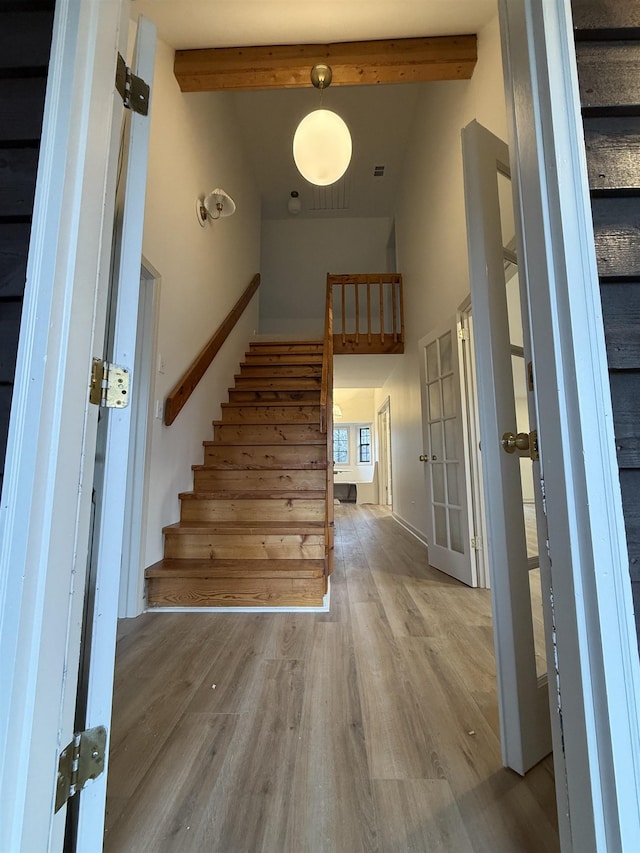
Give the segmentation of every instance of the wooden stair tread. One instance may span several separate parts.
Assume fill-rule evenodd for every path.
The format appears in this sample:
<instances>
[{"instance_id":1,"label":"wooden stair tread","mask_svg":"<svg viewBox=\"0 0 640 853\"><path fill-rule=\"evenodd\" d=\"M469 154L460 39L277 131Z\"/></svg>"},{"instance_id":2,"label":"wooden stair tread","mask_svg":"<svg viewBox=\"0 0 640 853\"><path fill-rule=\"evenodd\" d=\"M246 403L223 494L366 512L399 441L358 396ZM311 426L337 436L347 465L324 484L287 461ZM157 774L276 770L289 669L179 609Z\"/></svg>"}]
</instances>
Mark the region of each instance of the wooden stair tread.
<instances>
[{"instance_id":1,"label":"wooden stair tread","mask_svg":"<svg viewBox=\"0 0 640 853\"><path fill-rule=\"evenodd\" d=\"M319 559L257 560L242 559L236 560L221 560L164 558L145 570L145 578L160 578L169 576L208 578L243 577L281 578L283 577L316 578L324 576L324 560Z\"/></svg>"},{"instance_id":2,"label":"wooden stair tread","mask_svg":"<svg viewBox=\"0 0 640 853\"><path fill-rule=\"evenodd\" d=\"M236 463L227 463L223 462L215 463L210 463L204 466L196 466L193 470L233 470L237 471L246 470L258 471L262 470L268 472L294 470L326 470L328 466L326 461L316 461L303 463L280 465L272 465Z\"/></svg>"},{"instance_id":3,"label":"wooden stair tread","mask_svg":"<svg viewBox=\"0 0 640 853\"><path fill-rule=\"evenodd\" d=\"M323 500L326 492L319 490L290 490L264 489L262 490L240 491L219 490L183 492L179 494L179 500L224 500L228 501L243 500Z\"/></svg>"},{"instance_id":4,"label":"wooden stair tread","mask_svg":"<svg viewBox=\"0 0 640 853\"><path fill-rule=\"evenodd\" d=\"M276 353L279 357L278 361L240 361L240 370L244 367L258 367L260 370L265 369L278 370L282 367L305 367L322 368L322 353ZM247 358L269 358L265 353L247 353ZM286 360L287 355L296 355L299 357L290 361ZM304 360L299 359L300 355L304 355ZM269 357L273 358L273 354Z\"/></svg>"},{"instance_id":5,"label":"wooden stair tread","mask_svg":"<svg viewBox=\"0 0 640 853\"><path fill-rule=\"evenodd\" d=\"M302 422L293 420L288 420L278 419L277 423L266 422L262 421L253 421L245 419L216 419L212 421L212 426L240 426L263 427L267 430L272 430L278 426L289 426L302 427L320 423L319 411L319 407L312 407L317 409L318 413L318 419L314 421L306 421Z\"/></svg>"},{"instance_id":6,"label":"wooden stair tread","mask_svg":"<svg viewBox=\"0 0 640 853\"><path fill-rule=\"evenodd\" d=\"M307 340L298 340L262 341L249 341L249 348L256 347L320 347L324 346L324 341L320 341L315 339Z\"/></svg>"},{"instance_id":7,"label":"wooden stair tread","mask_svg":"<svg viewBox=\"0 0 640 853\"><path fill-rule=\"evenodd\" d=\"M276 444L270 441L264 443L253 440L231 440L227 441L215 440L207 440L203 441L203 446L225 446L272 447L279 449L286 447L291 448L299 446L307 446L311 445L322 446L326 446L326 439L321 440L316 438L310 438L309 440L297 439L293 441Z\"/></svg>"},{"instance_id":8,"label":"wooden stair tread","mask_svg":"<svg viewBox=\"0 0 640 853\"><path fill-rule=\"evenodd\" d=\"M248 522L229 521L231 522L217 522L205 525L194 523L177 522L163 527L163 532L175 535L184 535L198 533L205 534L209 533L261 535L297 535L307 533L312 534L323 533L325 525L323 521L287 522L278 521Z\"/></svg>"},{"instance_id":9,"label":"wooden stair tread","mask_svg":"<svg viewBox=\"0 0 640 853\"><path fill-rule=\"evenodd\" d=\"M326 462L320 463L288 463L284 465L273 466L257 465L253 465L248 468L245 464L231 464L210 462L206 464L195 464L191 466L193 471L223 471L240 470L263 471L271 473L279 471L324 470L328 467Z\"/></svg>"},{"instance_id":10,"label":"wooden stair tread","mask_svg":"<svg viewBox=\"0 0 640 853\"><path fill-rule=\"evenodd\" d=\"M290 420L282 420L282 418L275 418L271 421L261 420L250 420L246 418L235 418L228 420L211 422L213 427L264 427L266 431L278 427L311 427L316 430L320 430L320 417L313 420L302 420L298 421Z\"/></svg>"},{"instance_id":11,"label":"wooden stair tread","mask_svg":"<svg viewBox=\"0 0 640 853\"><path fill-rule=\"evenodd\" d=\"M251 407L263 407L267 408L275 406L278 407L298 407L319 408L319 404L315 404L310 402L306 402L297 400L290 400L284 399L282 400L264 400L246 401L246 406ZM224 408L228 407L239 408L240 404L236 402L224 402L220 404Z\"/></svg>"}]
</instances>

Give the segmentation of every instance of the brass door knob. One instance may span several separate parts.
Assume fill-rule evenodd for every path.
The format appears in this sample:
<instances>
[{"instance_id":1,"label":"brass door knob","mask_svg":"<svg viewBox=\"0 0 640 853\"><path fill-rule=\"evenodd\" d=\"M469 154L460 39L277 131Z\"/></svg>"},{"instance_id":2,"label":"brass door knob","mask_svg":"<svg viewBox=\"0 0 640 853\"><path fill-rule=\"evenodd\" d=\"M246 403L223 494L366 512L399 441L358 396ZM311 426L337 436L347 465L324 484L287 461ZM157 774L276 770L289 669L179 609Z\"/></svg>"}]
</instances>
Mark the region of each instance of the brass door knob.
<instances>
[{"instance_id":1,"label":"brass door knob","mask_svg":"<svg viewBox=\"0 0 640 853\"><path fill-rule=\"evenodd\" d=\"M501 444L506 453L513 454L516 450L525 451L529 451L529 433L518 433L517 435L511 432L505 432L502 437Z\"/></svg>"},{"instance_id":2,"label":"brass door knob","mask_svg":"<svg viewBox=\"0 0 640 853\"><path fill-rule=\"evenodd\" d=\"M430 461L428 455L422 454L419 457L419 461L424 462Z\"/></svg>"}]
</instances>

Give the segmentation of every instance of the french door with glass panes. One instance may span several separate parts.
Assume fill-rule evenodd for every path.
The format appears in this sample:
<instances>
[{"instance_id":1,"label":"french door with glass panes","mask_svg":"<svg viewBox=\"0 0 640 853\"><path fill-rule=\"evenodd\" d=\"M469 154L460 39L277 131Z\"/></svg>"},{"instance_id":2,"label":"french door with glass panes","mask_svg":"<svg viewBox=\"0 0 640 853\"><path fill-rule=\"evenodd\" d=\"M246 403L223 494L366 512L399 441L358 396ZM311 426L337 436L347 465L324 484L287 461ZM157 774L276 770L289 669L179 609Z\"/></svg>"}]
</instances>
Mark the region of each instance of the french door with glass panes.
<instances>
[{"instance_id":1,"label":"french door with glass panes","mask_svg":"<svg viewBox=\"0 0 640 853\"><path fill-rule=\"evenodd\" d=\"M551 751L550 704L546 659L554 661L549 562L545 547L538 555L538 541L546 542L546 520L543 512L533 396L533 369L530 362L526 305L521 300L515 241L515 229L508 147L475 121L462 131L475 354L476 360L486 529L491 582L503 764L523 774ZM553 715L554 737L561 740L557 713Z\"/></svg>"},{"instance_id":2,"label":"french door with glass panes","mask_svg":"<svg viewBox=\"0 0 640 853\"><path fill-rule=\"evenodd\" d=\"M471 586L477 586L475 562L471 554L471 542L468 534L466 482L464 474L465 454L462 424L462 406L459 368L457 326L453 319L446 327L435 330L419 341L422 401L423 451L420 458L424 465L428 498L426 523L430 565Z\"/></svg>"}]
</instances>

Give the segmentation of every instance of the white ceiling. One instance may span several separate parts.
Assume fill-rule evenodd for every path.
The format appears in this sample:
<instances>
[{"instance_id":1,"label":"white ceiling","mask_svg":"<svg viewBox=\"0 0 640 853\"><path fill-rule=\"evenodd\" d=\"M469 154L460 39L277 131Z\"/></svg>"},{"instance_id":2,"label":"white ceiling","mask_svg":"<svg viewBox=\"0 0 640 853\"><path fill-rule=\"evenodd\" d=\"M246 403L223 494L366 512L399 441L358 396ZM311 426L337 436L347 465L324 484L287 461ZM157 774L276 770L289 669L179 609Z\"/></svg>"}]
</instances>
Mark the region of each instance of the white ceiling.
<instances>
[{"instance_id":1,"label":"white ceiling","mask_svg":"<svg viewBox=\"0 0 640 853\"><path fill-rule=\"evenodd\" d=\"M425 86L436 86L440 83L369 87L332 87L324 95L324 105L337 111L347 121L353 137L354 155L346 177L347 211L320 213L310 210L319 201L316 190L299 176L292 159L291 145L294 130L301 118L318 104L318 93L312 89L224 94L235 106L247 157L252 164L262 198L264 218L287 218L286 204L292 189L300 192L304 208L300 216L393 216L397 185L410 128ZM132 0L132 15L144 14L156 23L160 38L177 49L279 44L319 43L476 33L497 13L497 0L307 0ZM335 359L335 387L373 387L382 385L397 363L395 356L354 356ZM373 178L373 165L385 165L385 178ZM222 175L219 184L226 186Z\"/></svg>"},{"instance_id":2,"label":"white ceiling","mask_svg":"<svg viewBox=\"0 0 640 853\"><path fill-rule=\"evenodd\" d=\"M279 44L318 43L470 33L477 32L496 12L496 0L319 0L200 0L133 0L134 13L139 12L156 21L160 37L177 49Z\"/></svg>"}]
</instances>

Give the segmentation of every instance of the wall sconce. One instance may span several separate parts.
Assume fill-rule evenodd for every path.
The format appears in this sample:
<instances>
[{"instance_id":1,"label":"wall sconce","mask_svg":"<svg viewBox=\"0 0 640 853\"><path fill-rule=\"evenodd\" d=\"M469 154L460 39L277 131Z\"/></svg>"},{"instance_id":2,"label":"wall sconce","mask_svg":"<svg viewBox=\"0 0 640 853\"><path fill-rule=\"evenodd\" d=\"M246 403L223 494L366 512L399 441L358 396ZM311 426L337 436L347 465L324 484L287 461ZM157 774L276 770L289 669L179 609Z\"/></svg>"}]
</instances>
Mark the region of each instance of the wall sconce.
<instances>
[{"instance_id":1,"label":"wall sconce","mask_svg":"<svg viewBox=\"0 0 640 853\"><path fill-rule=\"evenodd\" d=\"M205 197L196 199L196 211L199 224L204 227L208 220L214 220L231 216L236 210L236 205L232 198L222 189L216 188Z\"/></svg>"},{"instance_id":2,"label":"wall sconce","mask_svg":"<svg viewBox=\"0 0 640 853\"><path fill-rule=\"evenodd\" d=\"M293 215L297 215L301 212L302 206L301 200L297 191L292 191L288 200L288 212Z\"/></svg>"},{"instance_id":3,"label":"wall sconce","mask_svg":"<svg viewBox=\"0 0 640 853\"><path fill-rule=\"evenodd\" d=\"M314 185L326 186L334 183L344 174L350 163L352 152L352 142L349 130L343 119L335 113L322 107L322 91L330 85L332 77L331 67L325 65L315 65L311 72L311 83L320 90L321 107L305 116L296 129L293 141L293 154L296 165L303 177Z\"/></svg>"},{"instance_id":4,"label":"wall sconce","mask_svg":"<svg viewBox=\"0 0 640 853\"><path fill-rule=\"evenodd\" d=\"M343 413L341 408L338 403L334 403L333 406L333 415L334 419L342 419L343 417Z\"/></svg>"}]
</instances>

